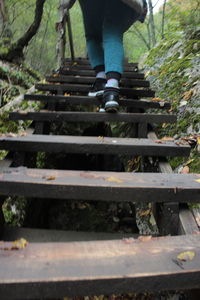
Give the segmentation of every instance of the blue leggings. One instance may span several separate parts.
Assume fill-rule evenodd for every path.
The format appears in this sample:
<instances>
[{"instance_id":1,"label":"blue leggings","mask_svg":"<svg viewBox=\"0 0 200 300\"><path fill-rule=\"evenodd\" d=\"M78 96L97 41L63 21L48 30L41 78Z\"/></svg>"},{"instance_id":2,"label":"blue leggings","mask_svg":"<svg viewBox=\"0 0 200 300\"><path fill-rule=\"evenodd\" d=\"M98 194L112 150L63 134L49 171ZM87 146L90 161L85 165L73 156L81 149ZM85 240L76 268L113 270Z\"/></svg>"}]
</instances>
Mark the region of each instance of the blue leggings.
<instances>
[{"instance_id":1,"label":"blue leggings","mask_svg":"<svg viewBox=\"0 0 200 300\"><path fill-rule=\"evenodd\" d=\"M93 68L104 65L106 73L111 72L117 72L121 74L123 73L124 54L123 43L123 35L126 30L136 21L138 17L135 11L125 4L120 0L79 0L83 14L88 55Z\"/></svg>"}]
</instances>

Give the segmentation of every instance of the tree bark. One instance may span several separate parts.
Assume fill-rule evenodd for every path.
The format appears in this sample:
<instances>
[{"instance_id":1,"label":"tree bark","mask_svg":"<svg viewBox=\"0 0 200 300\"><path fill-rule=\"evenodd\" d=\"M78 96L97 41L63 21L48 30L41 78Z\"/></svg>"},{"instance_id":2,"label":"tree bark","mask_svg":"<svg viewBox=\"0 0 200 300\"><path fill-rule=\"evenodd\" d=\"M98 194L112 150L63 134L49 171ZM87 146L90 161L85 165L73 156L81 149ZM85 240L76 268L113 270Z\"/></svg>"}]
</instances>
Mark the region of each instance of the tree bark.
<instances>
[{"instance_id":1,"label":"tree bark","mask_svg":"<svg viewBox=\"0 0 200 300\"><path fill-rule=\"evenodd\" d=\"M151 39L153 46L156 44L156 40L155 27L153 12L153 9L152 0L148 0L149 12L149 22L151 35Z\"/></svg>"},{"instance_id":2,"label":"tree bark","mask_svg":"<svg viewBox=\"0 0 200 300\"><path fill-rule=\"evenodd\" d=\"M10 28L8 15L5 3L5 0L0 0L0 34L2 41L3 44L7 46L10 46L10 42L12 37L12 32Z\"/></svg>"},{"instance_id":3,"label":"tree bark","mask_svg":"<svg viewBox=\"0 0 200 300\"><path fill-rule=\"evenodd\" d=\"M59 12L59 19L57 23L56 24L56 29L58 36L56 48L57 60L57 69L58 69L63 65L65 56L66 35L66 30L67 12L67 8L64 8L64 0L60 0L60 4L58 14Z\"/></svg>"},{"instance_id":4,"label":"tree bark","mask_svg":"<svg viewBox=\"0 0 200 300\"><path fill-rule=\"evenodd\" d=\"M12 44L7 54L1 56L0 58L10 61L18 60L23 58L23 51L24 49L28 44L32 38L37 32L38 30L42 19L43 11L44 4L46 0L36 0L36 4L34 21L26 32L16 43Z\"/></svg>"},{"instance_id":5,"label":"tree bark","mask_svg":"<svg viewBox=\"0 0 200 300\"><path fill-rule=\"evenodd\" d=\"M164 0L163 8L162 13L162 21L161 34L161 38L164 39L165 38L164 33L165 19L165 12L166 4L166 0Z\"/></svg>"}]
</instances>

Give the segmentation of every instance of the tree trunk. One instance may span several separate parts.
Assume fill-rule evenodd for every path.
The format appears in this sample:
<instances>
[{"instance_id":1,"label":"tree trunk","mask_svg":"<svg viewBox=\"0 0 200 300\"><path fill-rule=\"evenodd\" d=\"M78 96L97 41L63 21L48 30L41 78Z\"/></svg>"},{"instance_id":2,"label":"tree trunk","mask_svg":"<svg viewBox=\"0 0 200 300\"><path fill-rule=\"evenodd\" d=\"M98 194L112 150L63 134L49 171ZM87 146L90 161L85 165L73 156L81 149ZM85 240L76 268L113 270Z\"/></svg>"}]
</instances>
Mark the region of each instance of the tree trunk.
<instances>
[{"instance_id":1,"label":"tree trunk","mask_svg":"<svg viewBox=\"0 0 200 300\"><path fill-rule=\"evenodd\" d=\"M2 42L2 44L6 46L10 46L10 44L12 36L12 32L9 25L9 20L5 3L5 0L0 0L0 34Z\"/></svg>"},{"instance_id":2,"label":"tree trunk","mask_svg":"<svg viewBox=\"0 0 200 300\"><path fill-rule=\"evenodd\" d=\"M149 12L149 22L151 35L151 39L153 46L156 44L156 40L155 27L153 12L153 8L152 1L150 0L148 0Z\"/></svg>"},{"instance_id":3,"label":"tree trunk","mask_svg":"<svg viewBox=\"0 0 200 300\"><path fill-rule=\"evenodd\" d=\"M64 0L60 0L59 12L59 19L57 23L56 24L56 30L58 34L58 36L56 48L57 58L57 69L59 69L63 64L65 56L66 35L66 23L67 13L67 9L64 8Z\"/></svg>"},{"instance_id":4,"label":"tree trunk","mask_svg":"<svg viewBox=\"0 0 200 300\"><path fill-rule=\"evenodd\" d=\"M23 51L24 49L28 44L32 38L37 32L39 28L41 21L43 13L43 10L44 4L46 0L36 0L36 4L34 21L26 32L17 42L12 44L7 54L1 56L0 58L10 61L19 60L23 58Z\"/></svg>"},{"instance_id":5,"label":"tree trunk","mask_svg":"<svg viewBox=\"0 0 200 300\"><path fill-rule=\"evenodd\" d=\"M166 0L164 0L163 8L162 15L162 21L161 34L161 38L164 39L165 35L164 37L164 32L165 18L165 12L166 4Z\"/></svg>"}]
</instances>

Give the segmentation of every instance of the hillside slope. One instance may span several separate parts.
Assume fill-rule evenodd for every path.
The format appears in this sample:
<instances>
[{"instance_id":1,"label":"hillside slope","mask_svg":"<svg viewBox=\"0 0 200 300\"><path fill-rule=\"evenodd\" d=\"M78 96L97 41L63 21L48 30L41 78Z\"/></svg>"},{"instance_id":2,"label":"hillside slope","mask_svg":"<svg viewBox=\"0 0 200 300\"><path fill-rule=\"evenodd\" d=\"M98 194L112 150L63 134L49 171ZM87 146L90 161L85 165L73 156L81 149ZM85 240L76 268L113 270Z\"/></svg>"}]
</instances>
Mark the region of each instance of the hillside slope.
<instances>
[{"instance_id":1,"label":"hillside slope","mask_svg":"<svg viewBox=\"0 0 200 300\"><path fill-rule=\"evenodd\" d=\"M189 33L177 32L175 36L164 40L149 52L147 56L144 64L146 76L151 83L151 85L157 92L156 97L172 102L172 112L177 114L178 119L177 126L171 125L165 125L162 127L160 132L162 136L170 135L175 138L180 137L190 137L190 139L194 139L194 148L191 155L192 162L190 162L191 171L200 172L200 144L199 135L200 137L200 29L198 28L194 31ZM173 161L175 168L180 163L186 164L186 162L177 159L175 164Z\"/></svg>"}]
</instances>

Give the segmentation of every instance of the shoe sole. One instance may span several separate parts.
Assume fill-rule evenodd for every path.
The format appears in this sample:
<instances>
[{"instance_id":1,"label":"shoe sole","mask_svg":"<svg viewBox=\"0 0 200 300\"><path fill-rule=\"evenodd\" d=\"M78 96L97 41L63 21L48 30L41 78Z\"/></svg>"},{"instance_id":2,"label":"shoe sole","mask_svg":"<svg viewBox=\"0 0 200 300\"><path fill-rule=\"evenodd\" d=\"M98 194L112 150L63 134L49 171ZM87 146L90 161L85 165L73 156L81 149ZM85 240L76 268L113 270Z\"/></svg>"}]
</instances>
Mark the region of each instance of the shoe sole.
<instances>
[{"instance_id":1,"label":"shoe sole","mask_svg":"<svg viewBox=\"0 0 200 300\"><path fill-rule=\"evenodd\" d=\"M108 112L114 113L118 112L119 104L115 101L110 101L106 103L105 106L105 111Z\"/></svg>"},{"instance_id":2,"label":"shoe sole","mask_svg":"<svg viewBox=\"0 0 200 300\"><path fill-rule=\"evenodd\" d=\"M104 92L104 90L100 90L102 91L93 92L89 92L88 95L90 97L95 97L102 96Z\"/></svg>"}]
</instances>

